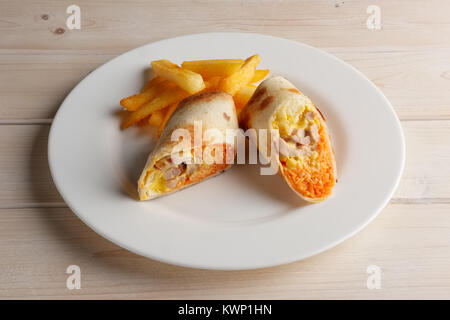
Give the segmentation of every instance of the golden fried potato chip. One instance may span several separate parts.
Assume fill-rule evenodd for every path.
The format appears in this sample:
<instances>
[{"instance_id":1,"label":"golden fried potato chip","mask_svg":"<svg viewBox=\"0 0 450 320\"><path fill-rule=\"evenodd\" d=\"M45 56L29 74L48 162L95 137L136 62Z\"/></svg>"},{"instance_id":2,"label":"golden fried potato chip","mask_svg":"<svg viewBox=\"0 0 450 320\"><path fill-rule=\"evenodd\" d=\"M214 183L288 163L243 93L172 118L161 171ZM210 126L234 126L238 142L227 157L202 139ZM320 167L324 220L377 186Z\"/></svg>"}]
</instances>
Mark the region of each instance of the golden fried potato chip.
<instances>
[{"instance_id":1,"label":"golden fried potato chip","mask_svg":"<svg viewBox=\"0 0 450 320\"><path fill-rule=\"evenodd\" d=\"M248 58L239 70L233 74L221 80L219 86L220 89L232 95L234 95L245 86L250 83L254 76L255 72L257 66L261 60L260 56L257 54Z\"/></svg>"},{"instance_id":2,"label":"golden fried potato chip","mask_svg":"<svg viewBox=\"0 0 450 320\"><path fill-rule=\"evenodd\" d=\"M198 92L204 89L205 85L202 76L199 74L186 69L182 68L166 59L161 60L152 61L152 67L156 75L173 82L188 93L193 94Z\"/></svg>"},{"instance_id":3,"label":"golden fried potato chip","mask_svg":"<svg viewBox=\"0 0 450 320\"><path fill-rule=\"evenodd\" d=\"M244 59L216 59L212 60L204 60L188 61L184 61L181 66L184 68L200 74L201 74L204 79L209 79L209 78L218 76L221 77L225 77L229 76L239 70L244 63Z\"/></svg>"}]
</instances>

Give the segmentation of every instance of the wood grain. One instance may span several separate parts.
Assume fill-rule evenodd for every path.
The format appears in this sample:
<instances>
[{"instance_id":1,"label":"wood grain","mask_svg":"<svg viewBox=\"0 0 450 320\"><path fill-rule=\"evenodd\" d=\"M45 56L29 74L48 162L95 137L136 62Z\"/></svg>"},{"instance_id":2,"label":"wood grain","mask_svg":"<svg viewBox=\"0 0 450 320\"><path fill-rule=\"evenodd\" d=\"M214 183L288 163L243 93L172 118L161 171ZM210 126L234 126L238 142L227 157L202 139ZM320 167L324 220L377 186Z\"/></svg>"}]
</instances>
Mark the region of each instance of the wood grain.
<instances>
[{"instance_id":1,"label":"wood grain","mask_svg":"<svg viewBox=\"0 0 450 320\"><path fill-rule=\"evenodd\" d=\"M0 93L2 106L0 110L0 120L35 119L51 119L66 96L76 84L96 68L113 57L112 55L80 54L75 54L65 51L38 51L22 54L13 51L9 51L0 55Z\"/></svg>"},{"instance_id":2,"label":"wood grain","mask_svg":"<svg viewBox=\"0 0 450 320\"><path fill-rule=\"evenodd\" d=\"M39 206L50 202L55 203L61 203L62 201L53 183L48 166L47 153L47 140L50 125L0 125L0 208L12 208L26 206Z\"/></svg>"},{"instance_id":3,"label":"wood grain","mask_svg":"<svg viewBox=\"0 0 450 320\"><path fill-rule=\"evenodd\" d=\"M398 199L427 202L433 201L438 202L450 202L448 199L450 194L450 168L448 165L450 162L450 145L446 138L450 136L450 121L408 121L402 123L404 131L406 143L406 163L404 172L399 186L394 196L394 201Z\"/></svg>"},{"instance_id":4,"label":"wood grain","mask_svg":"<svg viewBox=\"0 0 450 320\"><path fill-rule=\"evenodd\" d=\"M277 267L248 271L204 271L167 265L138 256L118 247L99 236L81 222L66 208L0 210L0 291L0 297L23 298L139 298L165 299L255 298L264 299L283 298L294 299L423 298L450 299L450 275L447 268L450 263L450 250L446 250L450 243L450 221L448 217L449 204L423 205L408 205L394 204L389 206L364 231L329 251L303 261ZM81 268L81 290L68 290L65 285L67 277L66 268L74 263ZM381 289L369 290L366 286L368 266L374 264L382 268Z\"/></svg>"},{"instance_id":5,"label":"wood grain","mask_svg":"<svg viewBox=\"0 0 450 320\"><path fill-rule=\"evenodd\" d=\"M318 47L367 47L371 48L404 46L406 47L450 45L450 25L447 14L450 10L450 3L445 0L412 0L407 2L386 0L358 0L336 1L331 0L261 1L257 0L243 1L237 0L191 1L187 4L181 0L169 0L149 1L137 0L122 2L112 1L96 1L80 0L76 2L80 7L82 15L81 31L67 31L65 26L67 2L25 0L16 6L12 1L4 0L2 4L0 30L3 40L0 44L0 48L11 49L62 49L127 50L152 41L185 34L218 31L232 31L264 33L300 41ZM366 28L367 6L377 4L382 10L382 31L372 32ZM41 19L44 14L49 15L47 20ZM55 31L59 28L64 29L63 33Z\"/></svg>"},{"instance_id":6,"label":"wood grain","mask_svg":"<svg viewBox=\"0 0 450 320\"><path fill-rule=\"evenodd\" d=\"M0 1L0 298L131 298L170 299L227 298L352 299L423 298L450 299L450 168L450 36L450 0L419 0L403 1L381 0L277 0L184 1L180 0L78 1L82 16L82 30L68 30L65 24L67 3L47 0ZM390 100L402 121L407 145L406 167L398 189L387 208L365 229L336 248L306 260L278 267L238 272L203 271L172 266L143 258L120 248L99 236L81 222L65 205L52 182L47 161L47 139L52 118L67 93L91 71L115 56L146 43L179 35L212 31L231 31L263 33L296 40L322 49L353 65L375 83ZM82 271L82 289L69 291L65 286L67 265L78 264ZM368 291L366 267L373 264L382 268L382 289ZM381 31L371 31L366 27L367 7L374 4L381 8Z\"/></svg>"}]
</instances>

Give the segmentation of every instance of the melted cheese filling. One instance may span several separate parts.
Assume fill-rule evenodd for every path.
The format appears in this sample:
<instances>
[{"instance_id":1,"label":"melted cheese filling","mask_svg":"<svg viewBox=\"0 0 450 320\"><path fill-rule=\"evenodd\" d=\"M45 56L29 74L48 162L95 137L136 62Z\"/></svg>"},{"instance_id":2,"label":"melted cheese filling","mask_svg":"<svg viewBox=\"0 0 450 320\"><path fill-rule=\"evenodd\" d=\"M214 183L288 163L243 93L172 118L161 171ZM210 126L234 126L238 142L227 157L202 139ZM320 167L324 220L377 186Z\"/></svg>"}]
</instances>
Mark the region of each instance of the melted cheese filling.
<instances>
[{"instance_id":1,"label":"melted cheese filling","mask_svg":"<svg viewBox=\"0 0 450 320\"><path fill-rule=\"evenodd\" d=\"M291 104L286 106L279 108L274 117L272 123L272 127L279 130L280 138L284 140L290 149L298 149L299 146L297 142L291 138L295 132L303 132L307 133L314 124L317 126L318 121L314 113L314 105L303 105L299 108ZM318 164L315 161L318 156L316 145L310 137L310 143L301 145L302 152L298 152L294 155L287 155L280 152L280 159L285 162L289 167L293 169L297 167L297 163L315 166Z\"/></svg>"}]
</instances>

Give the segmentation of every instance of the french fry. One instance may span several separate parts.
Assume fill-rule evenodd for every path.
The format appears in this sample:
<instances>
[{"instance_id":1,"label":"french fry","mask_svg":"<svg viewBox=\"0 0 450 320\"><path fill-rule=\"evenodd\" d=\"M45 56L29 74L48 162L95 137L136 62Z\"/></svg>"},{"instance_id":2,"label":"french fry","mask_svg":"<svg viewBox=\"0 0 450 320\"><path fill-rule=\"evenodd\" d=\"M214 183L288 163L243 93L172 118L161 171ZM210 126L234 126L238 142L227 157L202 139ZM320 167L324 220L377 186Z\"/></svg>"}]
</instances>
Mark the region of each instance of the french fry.
<instances>
[{"instance_id":1,"label":"french fry","mask_svg":"<svg viewBox=\"0 0 450 320\"><path fill-rule=\"evenodd\" d=\"M212 77L204 81L205 83L205 87L204 91L208 91L217 90L219 84L221 79L221 77L217 76L213 77Z\"/></svg>"},{"instance_id":2,"label":"french fry","mask_svg":"<svg viewBox=\"0 0 450 320\"><path fill-rule=\"evenodd\" d=\"M161 109L154 112L149 116L148 123L151 125L159 127L163 120L166 112L167 112L167 108L163 108L165 109Z\"/></svg>"},{"instance_id":3,"label":"french fry","mask_svg":"<svg viewBox=\"0 0 450 320\"><path fill-rule=\"evenodd\" d=\"M243 88L237 93L235 94L233 98L235 102L236 108L238 110L240 110L245 107L245 106L248 102L255 91L256 90L256 86L249 84Z\"/></svg>"},{"instance_id":4,"label":"french fry","mask_svg":"<svg viewBox=\"0 0 450 320\"><path fill-rule=\"evenodd\" d=\"M157 76L147 82L145 86L142 88L141 93L149 89L154 86L164 82L165 81L167 81L164 78Z\"/></svg>"},{"instance_id":5,"label":"french fry","mask_svg":"<svg viewBox=\"0 0 450 320\"><path fill-rule=\"evenodd\" d=\"M186 69L197 73L201 74L204 79L206 79L217 76L221 77L225 77L229 76L239 70L244 63L244 59L215 59L213 60L204 60L188 61L184 61L181 66Z\"/></svg>"},{"instance_id":6,"label":"french fry","mask_svg":"<svg viewBox=\"0 0 450 320\"><path fill-rule=\"evenodd\" d=\"M121 105L131 112L122 120L121 128L125 129L134 124L142 125L149 124L158 127L158 135L160 135L180 101L193 94L204 91L221 90L227 92L232 95L238 112L247 104L256 89L251 83L257 82L265 78L270 70L255 70L261 59L258 53L245 60L239 59L223 59L187 61L183 62L181 67L165 59L152 61L152 67L155 74L154 78L147 82L139 93L121 100Z\"/></svg>"},{"instance_id":7,"label":"french fry","mask_svg":"<svg viewBox=\"0 0 450 320\"><path fill-rule=\"evenodd\" d=\"M254 76L255 72L257 66L261 60L260 56L257 54L248 58L239 70L233 74L227 77L222 79L219 84L219 88L224 91L234 96L237 92L250 83Z\"/></svg>"},{"instance_id":8,"label":"french fry","mask_svg":"<svg viewBox=\"0 0 450 320\"><path fill-rule=\"evenodd\" d=\"M144 118L137 122L137 126L140 127L144 126L148 124L149 117L145 117L147 118Z\"/></svg>"},{"instance_id":9,"label":"french fry","mask_svg":"<svg viewBox=\"0 0 450 320\"><path fill-rule=\"evenodd\" d=\"M122 129L125 129L154 112L158 110L162 109L172 104L177 103L190 95L187 92L178 87L174 86L167 86L163 91L158 94L155 98L148 102L143 105L133 112L128 115L123 122L121 126Z\"/></svg>"},{"instance_id":10,"label":"french fry","mask_svg":"<svg viewBox=\"0 0 450 320\"><path fill-rule=\"evenodd\" d=\"M174 64L168 60L164 59L162 60L152 61L152 67L156 75L173 82L177 84L181 88L191 94L196 93L204 89L205 85L202 76L199 74L186 69L180 68L178 65Z\"/></svg>"},{"instance_id":11,"label":"french fry","mask_svg":"<svg viewBox=\"0 0 450 320\"><path fill-rule=\"evenodd\" d=\"M267 69L265 70L255 70L255 73L250 83L254 83L259 81L263 79L268 75L270 71Z\"/></svg>"},{"instance_id":12,"label":"french fry","mask_svg":"<svg viewBox=\"0 0 450 320\"><path fill-rule=\"evenodd\" d=\"M162 88L168 84L168 80L161 81L161 78L156 77L149 82L147 88L141 92L132 96L125 98L120 101L120 104L128 110L130 111L134 111L147 102L153 99L162 89Z\"/></svg>"},{"instance_id":13,"label":"french fry","mask_svg":"<svg viewBox=\"0 0 450 320\"><path fill-rule=\"evenodd\" d=\"M173 104L167 108L167 110L161 123L158 128L158 136L160 136L168 121L176 109L178 105L178 103L175 103Z\"/></svg>"}]
</instances>

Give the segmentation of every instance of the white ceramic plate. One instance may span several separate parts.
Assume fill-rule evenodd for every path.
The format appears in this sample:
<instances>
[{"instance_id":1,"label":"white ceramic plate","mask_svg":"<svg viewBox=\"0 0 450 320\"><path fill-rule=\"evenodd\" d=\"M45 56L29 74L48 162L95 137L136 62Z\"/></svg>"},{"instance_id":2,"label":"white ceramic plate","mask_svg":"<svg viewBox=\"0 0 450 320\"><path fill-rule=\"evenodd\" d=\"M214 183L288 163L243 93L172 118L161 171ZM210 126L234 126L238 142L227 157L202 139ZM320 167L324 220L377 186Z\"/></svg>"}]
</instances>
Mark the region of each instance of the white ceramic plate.
<instances>
[{"instance_id":1,"label":"white ceramic plate","mask_svg":"<svg viewBox=\"0 0 450 320\"><path fill-rule=\"evenodd\" d=\"M263 35L239 33L207 33L179 37L149 44L123 54L100 67L78 84L68 96L56 114L49 137L49 162L53 178L60 193L72 210L89 226L104 237L129 250L144 256L169 263L191 267L215 269L251 269L287 263L308 257L335 246L367 225L388 202L398 184L404 164L404 139L399 121L391 105L376 86L360 73L344 62L322 51L294 41ZM147 202L136 202L136 181L155 142L154 132L148 128L132 128L122 132L119 128L120 121L117 113L120 99L137 91L142 87L151 60L166 58L177 63L187 60L214 58L244 58L258 52L262 58L261 68L269 68L271 73L284 76L315 102L324 115L330 128L336 153L339 179L334 196L319 204L307 205L295 196L279 176L260 176L258 165L240 165L220 176L172 195Z\"/></svg>"}]
</instances>

